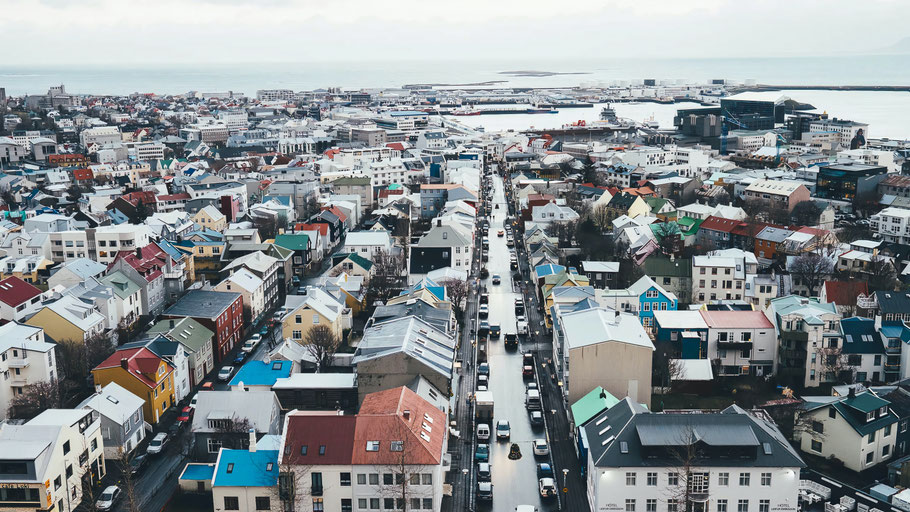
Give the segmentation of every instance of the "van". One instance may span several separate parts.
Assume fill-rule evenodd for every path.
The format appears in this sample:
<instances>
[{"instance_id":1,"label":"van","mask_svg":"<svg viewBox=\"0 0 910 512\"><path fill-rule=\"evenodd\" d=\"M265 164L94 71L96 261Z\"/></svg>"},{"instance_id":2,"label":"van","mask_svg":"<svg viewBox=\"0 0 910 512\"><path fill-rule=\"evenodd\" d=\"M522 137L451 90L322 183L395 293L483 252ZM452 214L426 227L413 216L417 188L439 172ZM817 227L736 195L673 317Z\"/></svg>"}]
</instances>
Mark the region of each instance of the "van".
<instances>
[{"instance_id":1,"label":"van","mask_svg":"<svg viewBox=\"0 0 910 512\"><path fill-rule=\"evenodd\" d=\"M489 425L485 423L479 423L476 430L477 439L482 441L486 441L490 439L491 431Z\"/></svg>"},{"instance_id":2,"label":"van","mask_svg":"<svg viewBox=\"0 0 910 512\"><path fill-rule=\"evenodd\" d=\"M541 402L540 393L538 389L529 389L526 393L526 398L525 402L527 410L541 410Z\"/></svg>"}]
</instances>

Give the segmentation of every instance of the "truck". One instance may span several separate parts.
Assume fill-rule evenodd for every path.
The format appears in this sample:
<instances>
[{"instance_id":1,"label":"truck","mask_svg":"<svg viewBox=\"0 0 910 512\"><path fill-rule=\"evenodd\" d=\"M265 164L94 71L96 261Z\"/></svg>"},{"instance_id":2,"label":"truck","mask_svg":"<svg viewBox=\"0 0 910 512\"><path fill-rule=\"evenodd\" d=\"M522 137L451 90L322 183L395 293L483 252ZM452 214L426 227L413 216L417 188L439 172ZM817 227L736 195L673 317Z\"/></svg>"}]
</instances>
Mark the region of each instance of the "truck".
<instances>
[{"instance_id":1,"label":"truck","mask_svg":"<svg viewBox=\"0 0 910 512\"><path fill-rule=\"evenodd\" d=\"M475 423L483 423L492 424L494 413L494 400L493 393L489 391L479 391L475 393Z\"/></svg>"},{"instance_id":2,"label":"truck","mask_svg":"<svg viewBox=\"0 0 910 512\"><path fill-rule=\"evenodd\" d=\"M529 333L529 329L528 322L526 321L518 321L517 324L517 334L523 336L527 336Z\"/></svg>"}]
</instances>

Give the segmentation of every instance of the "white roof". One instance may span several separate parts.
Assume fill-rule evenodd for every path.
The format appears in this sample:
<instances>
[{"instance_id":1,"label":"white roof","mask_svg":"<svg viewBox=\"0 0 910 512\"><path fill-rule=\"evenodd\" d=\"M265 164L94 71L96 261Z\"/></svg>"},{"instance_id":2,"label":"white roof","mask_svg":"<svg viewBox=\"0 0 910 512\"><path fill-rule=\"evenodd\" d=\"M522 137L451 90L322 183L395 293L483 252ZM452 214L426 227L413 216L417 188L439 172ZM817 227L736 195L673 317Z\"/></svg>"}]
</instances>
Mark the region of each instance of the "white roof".
<instances>
[{"instance_id":1,"label":"white roof","mask_svg":"<svg viewBox=\"0 0 910 512\"><path fill-rule=\"evenodd\" d=\"M41 335L37 336L38 339L29 339L37 333L43 331L43 328L12 322L0 326L0 354L11 348L17 348L39 352L46 353L54 349L55 344L42 341L45 338Z\"/></svg>"},{"instance_id":2,"label":"white roof","mask_svg":"<svg viewBox=\"0 0 910 512\"><path fill-rule=\"evenodd\" d=\"M863 248L867 248L872 249L876 248L880 246L882 242L881 241L867 240L856 240L850 243L850 245Z\"/></svg>"},{"instance_id":3,"label":"white roof","mask_svg":"<svg viewBox=\"0 0 910 512\"><path fill-rule=\"evenodd\" d=\"M242 268L226 278L225 279L249 292L254 292L263 285L263 280L261 279L245 268Z\"/></svg>"},{"instance_id":4,"label":"white roof","mask_svg":"<svg viewBox=\"0 0 910 512\"><path fill-rule=\"evenodd\" d=\"M577 348L607 342L619 342L654 349L653 344L636 316L602 308L596 308L563 314L561 318L562 327L568 348Z\"/></svg>"},{"instance_id":5,"label":"white roof","mask_svg":"<svg viewBox=\"0 0 910 512\"><path fill-rule=\"evenodd\" d=\"M654 314L655 319L661 328L680 329L706 329L708 328L701 313L697 310L689 311L690 310L672 311L655 311Z\"/></svg>"},{"instance_id":6,"label":"white roof","mask_svg":"<svg viewBox=\"0 0 910 512\"><path fill-rule=\"evenodd\" d=\"M275 258L267 255L260 251L254 251L256 252L249 253L234 259L224 268L226 270L238 267L247 267L260 272L265 272L279 260Z\"/></svg>"},{"instance_id":7,"label":"white roof","mask_svg":"<svg viewBox=\"0 0 910 512\"><path fill-rule=\"evenodd\" d=\"M102 388L100 392L94 394L82 402L78 407L79 409L89 408L96 411L103 416L118 424L122 424L129 419L136 412L143 407L145 401L119 385L115 382L111 382Z\"/></svg>"},{"instance_id":8,"label":"white roof","mask_svg":"<svg viewBox=\"0 0 910 512\"><path fill-rule=\"evenodd\" d=\"M345 246L390 246L390 237L388 233L384 231L356 231L347 233L345 241Z\"/></svg>"},{"instance_id":9,"label":"white roof","mask_svg":"<svg viewBox=\"0 0 910 512\"><path fill-rule=\"evenodd\" d=\"M584 272L619 272L619 262L597 261L583 261L581 265Z\"/></svg>"},{"instance_id":10,"label":"white roof","mask_svg":"<svg viewBox=\"0 0 910 512\"><path fill-rule=\"evenodd\" d=\"M204 211L212 220L219 220L225 218L224 214L217 209L217 208L212 205L208 205L200 209L200 213Z\"/></svg>"},{"instance_id":11,"label":"white roof","mask_svg":"<svg viewBox=\"0 0 910 512\"><path fill-rule=\"evenodd\" d=\"M352 373L297 373L285 378L278 378L271 389L326 389L351 388L356 388L356 375Z\"/></svg>"},{"instance_id":12,"label":"white roof","mask_svg":"<svg viewBox=\"0 0 910 512\"><path fill-rule=\"evenodd\" d=\"M676 365L677 371L676 375L672 376L672 380L679 381L709 381L713 380L713 373L710 360L706 359L673 359L671 363Z\"/></svg>"},{"instance_id":13,"label":"white roof","mask_svg":"<svg viewBox=\"0 0 910 512\"><path fill-rule=\"evenodd\" d=\"M746 188L746 191L750 191L754 192L789 196L791 194L802 185L801 183L781 180L756 180Z\"/></svg>"}]
</instances>

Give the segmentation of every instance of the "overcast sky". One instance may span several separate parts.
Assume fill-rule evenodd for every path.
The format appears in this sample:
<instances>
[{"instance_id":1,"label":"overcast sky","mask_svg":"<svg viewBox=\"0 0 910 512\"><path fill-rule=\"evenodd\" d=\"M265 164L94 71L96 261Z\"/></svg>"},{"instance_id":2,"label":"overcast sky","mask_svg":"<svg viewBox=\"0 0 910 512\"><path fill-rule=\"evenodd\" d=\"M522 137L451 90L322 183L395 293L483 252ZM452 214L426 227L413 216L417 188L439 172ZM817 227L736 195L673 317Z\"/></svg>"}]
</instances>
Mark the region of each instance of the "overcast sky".
<instances>
[{"instance_id":1,"label":"overcast sky","mask_svg":"<svg viewBox=\"0 0 910 512\"><path fill-rule=\"evenodd\" d=\"M261 61L298 62L336 60L487 59L528 61L559 58L592 59L599 57L700 57L841 55L847 53L867 53L886 48L910 35L906 25L910 7L908 0L569 0L565 1L515 0L95 0L0 0L0 67L13 65L108 64L140 66L144 63L245 62Z\"/></svg>"}]
</instances>

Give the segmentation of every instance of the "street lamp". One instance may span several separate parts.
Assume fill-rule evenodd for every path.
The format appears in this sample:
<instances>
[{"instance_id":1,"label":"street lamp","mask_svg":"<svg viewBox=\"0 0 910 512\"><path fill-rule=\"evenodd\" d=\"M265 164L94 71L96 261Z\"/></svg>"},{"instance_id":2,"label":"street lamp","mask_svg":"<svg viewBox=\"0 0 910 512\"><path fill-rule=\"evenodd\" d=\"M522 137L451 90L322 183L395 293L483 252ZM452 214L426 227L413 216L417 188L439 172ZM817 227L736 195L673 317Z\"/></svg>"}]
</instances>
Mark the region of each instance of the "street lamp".
<instances>
[{"instance_id":1,"label":"street lamp","mask_svg":"<svg viewBox=\"0 0 910 512\"><path fill-rule=\"evenodd\" d=\"M569 470L566 468L565 468L561 471L563 472L564 480L564 491L566 491L568 486L567 477Z\"/></svg>"}]
</instances>

